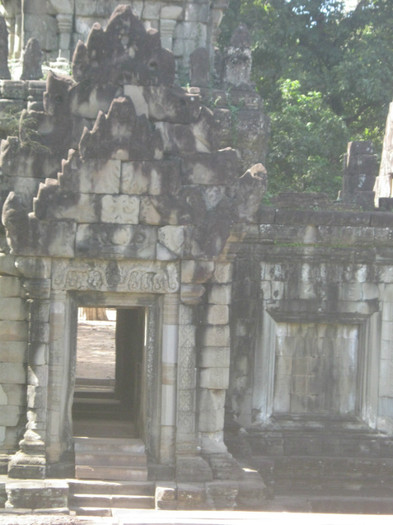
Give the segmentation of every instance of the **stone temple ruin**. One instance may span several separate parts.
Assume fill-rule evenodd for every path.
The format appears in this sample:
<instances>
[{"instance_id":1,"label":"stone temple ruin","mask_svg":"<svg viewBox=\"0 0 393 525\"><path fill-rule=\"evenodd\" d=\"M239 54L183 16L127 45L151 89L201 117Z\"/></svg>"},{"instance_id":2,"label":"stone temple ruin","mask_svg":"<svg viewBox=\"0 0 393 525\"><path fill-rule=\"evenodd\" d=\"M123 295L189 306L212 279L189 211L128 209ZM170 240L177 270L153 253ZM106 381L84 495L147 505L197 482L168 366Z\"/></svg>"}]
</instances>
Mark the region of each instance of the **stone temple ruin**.
<instances>
[{"instance_id":1,"label":"stone temple ruin","mask_svg":"<svg viewBox=\"0 0 393 525\"><path fill-rule=\"evenodd\" d=\"M314 510L324 510L323 495L334 493L357 499L358 508L365 511L368 497L391 498L393 428L392 351L393 269L392 213L374 207L376 158L370 143L349 144L340 202L331 204L322 194L281 194L272 207L260 205L268 182L266 172L249 147L239 121L240 152L223 145L227 132L224 88L213 93L223 99L213 112L202 103L209 95L202 50L194 54L192 75L201 88L183 89L175 85L175 57L162 46L158 33L144 26L126 4L115 9L105 29L94 24L85 45L78 42L73 59L73 78L49 74L41 107L39 81L2 81L3 98L25 103L17 136L10 136L1 144L2 231L0 269L0 499L7 508L79 510L90 505L83 498L89 490L109 505L152 506L161 509L266 509L268 496L305 493L314 497ZM134 434L119 438L75 434L76 376L78 307L116 309L116 408L132 417ZM226 79L250 116L249 130L259 126L259 137L265 137L267 124L258 98L246 84L249 77L247 38L242 27L234 36L228 56L243 57L233 61L237 76L228 62ZM102 405L101 431L109 427L106 406ZM104 495L97 492L96 478L106 481Z\"/></svg>"},{"instance_id":2,"label":"stone temple ruin","mask_svg":"<svg viewBox=\"0 0 393 525\"><path fill-rule=\"evenodd\" d=\"M1 13L5 18L9 29L9 48L12 59L20 57L29 39L37 39L47 59L55 59L59 56L65 59L70 59L74 48L79 40L85 41L93 24L99 22L103 27L119 2L115 0L39 0L24 2L20 0L2 0L0 7ZM123 4L131 5L134 12L143 22L146 27L160 31L162 45L173 52L175 59L181 67L187 68L190 56L197 47L204 47L211 57L216 40L220 23L229 0L123 0Z\"/></svg>"}]
</instances>

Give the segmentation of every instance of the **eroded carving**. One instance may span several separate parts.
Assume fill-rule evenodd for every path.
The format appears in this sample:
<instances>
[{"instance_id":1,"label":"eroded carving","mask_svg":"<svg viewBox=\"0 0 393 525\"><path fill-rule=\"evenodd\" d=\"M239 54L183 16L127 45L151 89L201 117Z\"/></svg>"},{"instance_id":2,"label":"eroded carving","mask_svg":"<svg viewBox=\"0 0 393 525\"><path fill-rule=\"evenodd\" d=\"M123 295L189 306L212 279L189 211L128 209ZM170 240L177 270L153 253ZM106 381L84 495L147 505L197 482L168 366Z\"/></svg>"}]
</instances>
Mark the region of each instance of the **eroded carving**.
<instances>
[{"instance_id":1,"label":"eroded carving","mask_svg":"<svg viewBox=\"0 0 393 525\"><path fill-rule=\"evenodd\" d=\"M179 288L179 278L177 266L172 263L165 265L153 264L147 265L127 263L114 266L114 262L74 262L68 263L64 261L55 263L53 275L53 285L56 289L75 290L94 290L101 291L114 290L124 292L151 293L175 293Z\"/></svg>"}]
</instances>

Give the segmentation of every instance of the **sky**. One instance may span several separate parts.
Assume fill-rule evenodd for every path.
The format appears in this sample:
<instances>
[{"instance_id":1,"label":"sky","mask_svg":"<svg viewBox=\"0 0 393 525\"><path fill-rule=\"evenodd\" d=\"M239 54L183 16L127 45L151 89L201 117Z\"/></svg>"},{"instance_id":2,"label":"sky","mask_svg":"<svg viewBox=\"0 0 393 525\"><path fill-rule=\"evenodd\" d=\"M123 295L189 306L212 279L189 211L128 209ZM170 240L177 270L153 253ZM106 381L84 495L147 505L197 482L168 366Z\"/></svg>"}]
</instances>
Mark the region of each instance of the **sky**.
<instances>
[{"instance_id":1,"label":"sky","mask_svg":"<svg viewBox=\"0 0 393 525\"><path fill-rule=\"evenodd\" d=\"M345 0L346 8L347 10L351 10L355 8L359 0Z\"/></svg>"}]
</instances>

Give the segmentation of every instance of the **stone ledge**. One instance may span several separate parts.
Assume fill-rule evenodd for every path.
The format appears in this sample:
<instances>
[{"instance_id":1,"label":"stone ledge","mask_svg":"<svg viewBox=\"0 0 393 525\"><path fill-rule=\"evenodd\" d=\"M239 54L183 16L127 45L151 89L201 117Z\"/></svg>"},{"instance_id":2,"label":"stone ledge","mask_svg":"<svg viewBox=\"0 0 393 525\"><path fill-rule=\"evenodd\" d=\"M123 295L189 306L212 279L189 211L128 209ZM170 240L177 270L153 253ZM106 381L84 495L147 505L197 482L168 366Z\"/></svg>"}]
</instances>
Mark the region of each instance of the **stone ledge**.
<instances>
[{"instance_id":1,"label":"stone ledge","mask_svg":"<svg viewBox=\"0 0 393 525\"><path fill-rule=\"evenodd\" d=\"M6 509L13 509L41 509L68 509L68 500L69 486L67 481L63 480L52 480L48 479L40 480L14 480L8 479L5 484L7 496Z\"/></svg>"},{"instance_id":2,"label":"stone ledge","mask_svg":"<svg viewBox=\"0 0 393 525\"><path fill-rule=\"evenodd\" d=\"M70 511L68 507L52 508L40 508L36 509L24 508L11 508L5 507L7 508L0 508L0 515L14 515L29 516L33 514L36 515L69 515ZM68 523L72 524L75 522L73 521ZM64 522L61 524L64 525Z\"/></svg>"},{"instance_id":3,"label":"stone ledge","mask_svg":"<svg viewBox=\"0 0 393 525\"><path fill-rule=\"evenodd\" d=\"M156 482L155 503L156 510L205 510L255 510L263 510L267 496L267 489L265 484L257 473L251 477L244 473L243 479L238 481L234 480L214 480L204 483L197 483L193 482L187 483L165 482Z\"/></svg>"},{"instance_id":4,"label":"stone ledge","mask_svg":"<svg viewBox=\"0 0 393 525\"><path fill-rule=\"evenodd\" d=\"M7 99L16 100L18 99L27 100L28 90L28 82L21 80L4 79L0 81L0 90L1 96Z\"/></svg>"},{"instance_id":5,"label":"stone ledge","mask_svg":"<svg viewBox=\"0 0 393 525\"><path fill-rule=\"evenodd\" d=\"M379 210L363 212L334 210L305 210L262 206L259 213L259 224L279 225L294 224L298 225L331 226L371 227L382 228L391 227L393 223L393 213L386 211L379 211Z\"/></svg>"}]
</instances>

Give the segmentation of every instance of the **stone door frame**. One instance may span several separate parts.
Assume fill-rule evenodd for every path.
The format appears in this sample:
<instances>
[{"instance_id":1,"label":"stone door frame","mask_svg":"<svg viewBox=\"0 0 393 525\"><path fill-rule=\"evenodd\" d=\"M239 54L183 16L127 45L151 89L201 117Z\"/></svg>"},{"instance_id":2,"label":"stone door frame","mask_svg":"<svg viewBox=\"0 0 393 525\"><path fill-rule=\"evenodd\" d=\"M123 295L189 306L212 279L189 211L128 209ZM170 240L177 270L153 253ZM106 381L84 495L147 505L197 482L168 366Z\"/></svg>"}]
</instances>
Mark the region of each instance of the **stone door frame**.
<instances>
[{"instance_id":1,"label":"stone door frame","mask_svg":"<svg viewBox=\"0 0 393 525\"><path fill-rule=\"evenodd\" d=\"M49 292L43 301L49 310L49 317L46 329L47 349L46 366L41 367L43 377L30 386L33 392L30 413L39 420L39 434L45 450L47 475L56 475L67 470L65 463L70 462L70 452L73 446L72 423L71 414L75 381L76 359L77 306L97 304L101 306L124 307L140 307L146 310L146 340L145 381L147 386L144 397L144 436L147 450L154 462L173 466L175 461L176 404L177 392L176 374L178 346L179 274L178 265L171 263L140 261L77 260L56 260L52 261L51 283ZM35 316L30 316L30 333L37 332L38 321ZM164 380L169 374L173 380L171 384ZM113 274L119 275L117 283L113 282ZM37 403L37 392L43 402ZM26 431L25 442L29 435Z\"/></svg>"},{"instance_id":2,"label":"stone door frame","mask_svg":"<svg viewBox=\"0 0 393 525\"><path fill-rule=\"evenodd\" d=\"M87 292L80 291L69 293L67 299L71 304L71 314L69 328L74 335L69 340L70 363L72 367L69 376L71 382L67 406L72 406L74 394L77 350L76 345L76 332L72 331L75 324L74 317L77 313L78 307L91 306L99 306L117 308L142 308L145 312L145 332L144 359L142 375L142 390L141 394L142 404L140 411L142 426L140 430L140 437L145 442L146 450L155 458L159 457L160 415L158 399L160 399L161 356L162 350L161 345L162 307L163 299L161 295L145 294L147 295L110 292ZM66 413L70 418L70 409ZM66 428L72 426L66 422Z\"/></svg>"}]
</instances>

